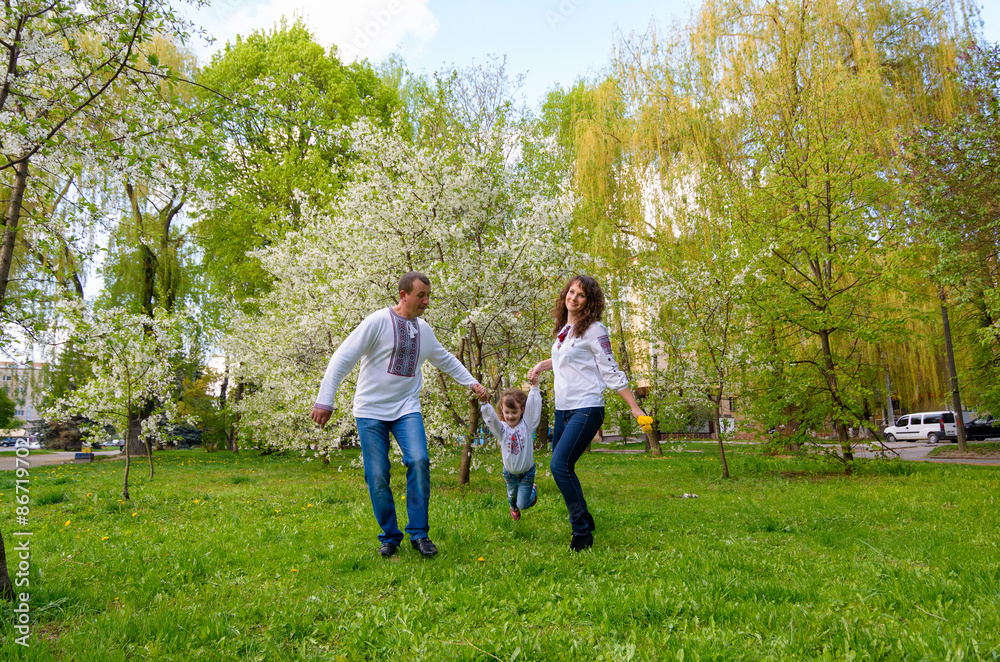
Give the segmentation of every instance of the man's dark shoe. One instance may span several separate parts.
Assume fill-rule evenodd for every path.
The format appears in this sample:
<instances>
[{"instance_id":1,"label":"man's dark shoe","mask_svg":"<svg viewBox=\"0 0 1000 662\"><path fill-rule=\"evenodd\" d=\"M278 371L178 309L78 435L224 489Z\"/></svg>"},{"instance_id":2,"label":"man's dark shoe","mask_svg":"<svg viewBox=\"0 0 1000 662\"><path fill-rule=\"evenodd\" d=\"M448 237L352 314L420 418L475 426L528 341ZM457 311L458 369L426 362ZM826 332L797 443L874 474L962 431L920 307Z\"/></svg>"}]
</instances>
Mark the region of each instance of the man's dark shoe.
<instances>
[{"instance_id":1,"label":"man's dark shoe","mask_svg":"<svg viewBox=\"0 0 1000 662\"><path fill-rule=\"evenodd\" d=\"M418 551L425 557L432 557L438 553L438 549L428 537L415 540L411 540L411 546Z\"/></svg>"},{"instance_id":2,"label":"man's dark shoe","mask_svg":"<svg viewBox=\"0 0 1000 662\"><path fill-rule=\"evenodd\" d=\"M379 550L380 555L385 558L389 558L395 555L399 546L394 543L389 541L385 541L382 545Z\"/></svg>"},{"instance_id":3,"label":"man's dark shoe","mask_svg":"<svg viewBox=\"0 0 1000 662\"><path fill-rule=\"evenodd\" d=\"M570 544L570 550L576 552L580 552L593 546L593 535L588 533L589 534L577 535L573 535Z\"/></svg>"}]
</instances>

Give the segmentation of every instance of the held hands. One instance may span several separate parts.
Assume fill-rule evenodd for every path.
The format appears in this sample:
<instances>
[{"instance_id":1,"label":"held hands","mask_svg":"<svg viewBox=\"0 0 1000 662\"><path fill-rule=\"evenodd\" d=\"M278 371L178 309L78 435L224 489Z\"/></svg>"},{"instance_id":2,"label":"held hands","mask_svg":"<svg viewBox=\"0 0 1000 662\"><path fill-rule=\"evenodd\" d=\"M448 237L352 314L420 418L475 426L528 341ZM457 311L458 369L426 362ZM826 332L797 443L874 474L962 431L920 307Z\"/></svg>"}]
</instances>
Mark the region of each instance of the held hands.
<instances>
[{"instance_id":1,"label":"held hands","mask_svg":"<svg viewBox=\"0 0 1000 662\"><path fill-rule=\"evenodd\" d=\"M480 384L476 383L471 386L470 387L475 394L478 398L480 402L487 402L489 399L489 392Z\"/></svg>"},{"instance_id":2,"label":"held hands","mask_svg":"<svg viewBox=\"0 0 1000 662\"><path fill-rule=\"evenodd\" d=\"M527 374L527 379L533 386L537 385L538 379L541 373L551 368L551 361L541 361L530 369ZM550 365L546 365L547 362Z\"/></svg>"}]
</instances>

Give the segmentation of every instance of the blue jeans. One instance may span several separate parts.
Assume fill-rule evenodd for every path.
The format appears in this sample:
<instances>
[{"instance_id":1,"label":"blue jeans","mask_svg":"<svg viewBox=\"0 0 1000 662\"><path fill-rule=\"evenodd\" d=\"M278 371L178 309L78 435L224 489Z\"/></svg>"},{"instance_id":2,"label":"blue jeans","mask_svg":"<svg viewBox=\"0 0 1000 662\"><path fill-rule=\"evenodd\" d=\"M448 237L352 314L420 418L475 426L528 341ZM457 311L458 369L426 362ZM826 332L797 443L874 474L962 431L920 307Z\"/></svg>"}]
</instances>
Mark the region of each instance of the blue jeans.
<instances>
[{"instance_id":1,"label":"blue jeans","mask_svg":"<svg viewBox=\"0 0 1000 662\"><path fill-rule=\"evenodd\" d=\"M550 469L554 480L563 495L569 514L573 535L584 535L593 532L595 527L593 518L589 512L575 468L577 462L602 425L605 412L604 407L592 407L572 410L556 410L555 415L553 442L553 450L550 462Z\"/></svg>"},{"instance_id":2,"label":"blue jeans","mask_svg":"<svg viewBox=\"0 0 1000 662\"><path fill-rule=\"evenodd\" d=\"M428 515L430 488L430 472L427 445L422 415L418 412L405 415L394 421L386 421L358 417L357 424L363 459L365 477L375 517L383 533L378 537L381 542L391 542L399 546L404 537L398 526L395 506L390 484L389 436L391 432L402 452L403 464L406 468L406 506L408 518L406 531L412 541L428 537L429 526Z\"/></svg>"},{"instance_id":3,"label":"blue jeans","mask_svg":"<svg viewBox=\"0 0 1000 662\"><path fill-rule=\"evenodd\" d=\"M536 473L536 468L534 464L529 470L519 474L512 474L503 468L503 476L506 484L508 499L511 508L519 510L528 509L537 496L537 489L534 485Z\"/></svg>"}]
</instances>

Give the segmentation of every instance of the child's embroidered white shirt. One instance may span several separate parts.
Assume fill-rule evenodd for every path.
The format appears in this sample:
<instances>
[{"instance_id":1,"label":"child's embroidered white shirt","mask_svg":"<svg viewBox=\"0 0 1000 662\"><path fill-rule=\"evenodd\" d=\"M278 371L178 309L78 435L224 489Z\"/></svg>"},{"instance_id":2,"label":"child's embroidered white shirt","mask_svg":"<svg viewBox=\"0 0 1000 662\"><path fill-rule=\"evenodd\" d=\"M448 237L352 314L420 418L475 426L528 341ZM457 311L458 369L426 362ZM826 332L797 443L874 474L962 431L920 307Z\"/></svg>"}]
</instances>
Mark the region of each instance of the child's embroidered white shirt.
<instances>
[{"instance_id":1,"label":"child's embroidered white shirt","mask_svg":"<svg viewBox=\"0 0 1000 662\"><path fill-rule=\"evenodd\" d=\"M532 433L539 425L542 404L539 390L537 386L530 389L521 420L512 428L503 420L498 417L494 408L488 403L481 404L481 412L488 429L499 441L501 450L503 466L509 473L520 474L529 470L534 464L532 438Z\"/></svg>"},{"instance_id":2,"label":"child's embroidered white shirt","mask_svg":"<svg viewBox=\"0 0 1000 662\"><path fill-rule=\"evenodd\" d=\"M335 394L341 383L360 360L360 369L354 399L353 412L356 417L392 421L408 414L420 411L420 391L422 384L421 364L428 361L466 387L478 383L457 358L442 346L427 323L419 318L411 320L399 315L387 307L368 316L352 331L330 358L314 405L318 408L332 411Z\"/></svg>"},{"instance_id":3,"label":"child's embroidered white shirt","mask_svg":"<svg viewBox=\"0 0 1000 662\"><path fill-rule=\"evenodd\" d=\"M620 369L614 357L607 328L601 322L593 322L581 337L574 337L572 325L568 324L560 331L552 348L555 394L555 409L562 411L584 408L604 406L604 391L607 387L617 391L628 386L628 378Z\"/></svg>"}]
</instances>

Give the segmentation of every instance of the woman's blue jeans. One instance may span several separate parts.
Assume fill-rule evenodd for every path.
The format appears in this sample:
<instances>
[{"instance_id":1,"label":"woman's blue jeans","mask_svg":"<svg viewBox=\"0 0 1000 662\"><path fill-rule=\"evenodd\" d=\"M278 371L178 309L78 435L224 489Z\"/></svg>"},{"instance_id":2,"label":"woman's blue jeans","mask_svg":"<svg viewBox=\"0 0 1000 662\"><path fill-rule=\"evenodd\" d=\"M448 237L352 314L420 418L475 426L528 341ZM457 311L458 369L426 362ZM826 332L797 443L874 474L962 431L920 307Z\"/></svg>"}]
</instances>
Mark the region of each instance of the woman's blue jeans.
<instances>
[{"instance_id":1,"label":"woman's blue jeans","mask_svg":"<svg viewBox=\"0 0 1000 662\"><path fill-rule=\"evenodd\" d=\"M391 542L399 546L404 537L398 526L395 506L390 484L389 436L391 432L402 452L402 460L406 470L406 506L408 518L406 531L412 541L428 537L429 523L430 470L426 438L421 413L406 414L393 422L366 418L357 418L358 433L363 456L365 479L367 483L375 517L383 533L378 537L381 542Z\"/></svg>"},{"instance_id":2,"label":"woman's blue jeans","mask_svg":"<svg viewBox=\"0 0 1000 662\"><path fill-rule=\"evenodd\" d=\"M577 462L602 425L605 412L604 407L593 407L571 410L556 410L555 415L553 442L553 450L550 462L550 470L554 480L563 495L569 514L573 535L583 535L591 533L595 528L593 519L589 512L575 468Z\"/></svg>"}]
</instances>

